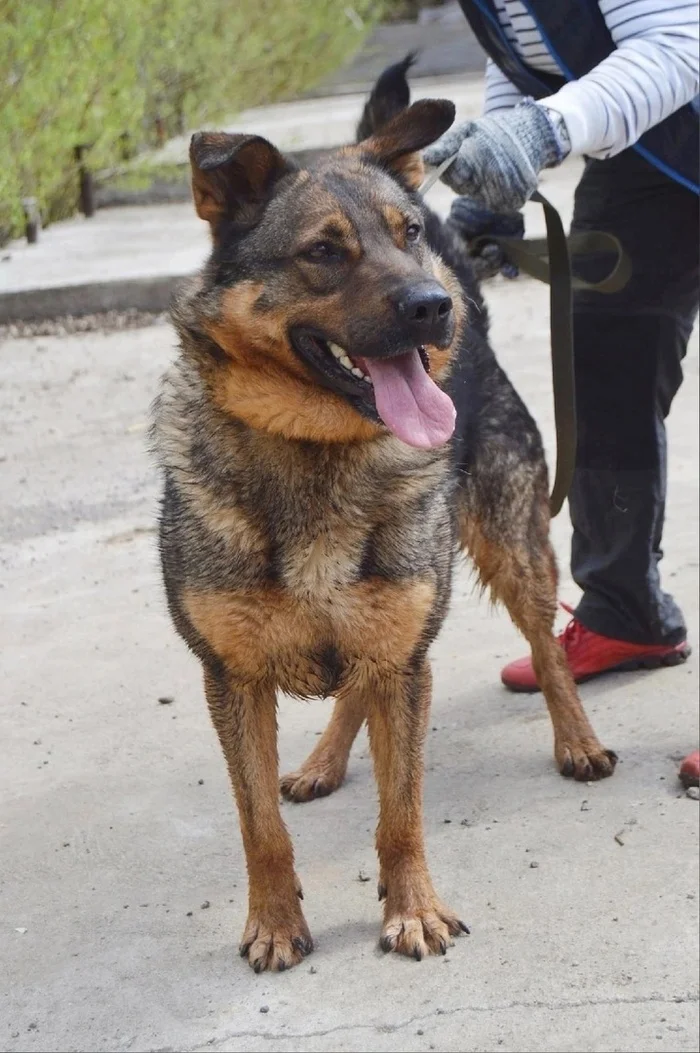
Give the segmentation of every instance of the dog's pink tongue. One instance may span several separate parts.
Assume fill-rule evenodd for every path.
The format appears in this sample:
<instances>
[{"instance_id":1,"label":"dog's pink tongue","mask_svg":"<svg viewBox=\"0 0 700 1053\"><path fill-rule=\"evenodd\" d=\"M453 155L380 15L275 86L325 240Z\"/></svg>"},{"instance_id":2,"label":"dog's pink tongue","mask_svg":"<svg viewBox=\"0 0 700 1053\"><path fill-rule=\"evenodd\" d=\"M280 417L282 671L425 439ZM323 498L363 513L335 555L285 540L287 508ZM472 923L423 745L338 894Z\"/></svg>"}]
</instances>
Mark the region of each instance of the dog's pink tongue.
<instances>
[{"instance_id":1,"label":"dog's pink tongue","mask_svg":"<svg viewBox=\"0 0 700 1053\"><path fill-rule=\"evenodd\" d=\"M399 439L411 446L425 449L445 444L454 431L456 412L451 399L429 377L421 361L418 349L390 359L365 358L362 364L373 383L376 408L384 423Z\"/></svg>"}]
</instances>

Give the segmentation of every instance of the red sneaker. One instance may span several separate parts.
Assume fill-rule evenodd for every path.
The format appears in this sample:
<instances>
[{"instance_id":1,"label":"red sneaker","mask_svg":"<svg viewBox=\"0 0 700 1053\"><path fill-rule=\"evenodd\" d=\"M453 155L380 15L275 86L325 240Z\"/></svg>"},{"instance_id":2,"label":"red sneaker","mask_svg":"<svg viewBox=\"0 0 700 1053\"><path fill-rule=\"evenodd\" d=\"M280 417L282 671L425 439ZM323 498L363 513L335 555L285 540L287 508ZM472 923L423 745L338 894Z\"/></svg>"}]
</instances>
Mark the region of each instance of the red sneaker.
<instances>
[{"instance_id":1,"label":"red sneaker","mask_svg":"<svg viewBox=\"0 0 700 1053\"><path fill-rule=\"evenodd\" d=\"M688 755L682 763L679 772L679 779L686 788L700 785L700 750L696 750Z\"/></svg>"},{"instance_id":2,"label":"red sneaker","mask_svg":"<svg viewBox=\"0 0 700 1053\"><path fill-rule=\"evenodd\" d=\"M685 661L692 651L686 641L673 646L663 645L641 645L613 639L592 632L573 617L557 640L564 649L575 681L579 683L607 672L658 668L662 666L675 666ZM502 683L510 690L517 692L534 692L539 690L530 656L509 663L501 672ZM561 605L572 615L574 610L565 604Z\"/></svg>"}]
</instances>

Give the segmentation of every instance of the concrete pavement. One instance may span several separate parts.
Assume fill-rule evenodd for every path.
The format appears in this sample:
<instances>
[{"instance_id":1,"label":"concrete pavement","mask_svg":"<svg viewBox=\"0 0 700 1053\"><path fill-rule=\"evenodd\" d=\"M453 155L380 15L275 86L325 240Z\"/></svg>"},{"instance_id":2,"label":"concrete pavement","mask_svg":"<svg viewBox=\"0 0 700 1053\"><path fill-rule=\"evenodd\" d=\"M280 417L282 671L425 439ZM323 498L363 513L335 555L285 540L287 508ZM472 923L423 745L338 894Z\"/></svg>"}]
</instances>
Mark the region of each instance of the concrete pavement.
<instances>
[{"instance_id":1,"label":"concrete pavement","mask_svg":"<svg viewBox=\"0 0 700 1053\"><path fill-rule=\"evenodd\" d=\"M63 315L80 315L112 310L136 309L154 311L164 310L178 281L195 271L206 255L208 244L206 225L199 220L192 204L151 205L100 210L89 220L77 217L52 226L42 233L40 242L34 246L21 241L10 243L1 254L10 258L0 261L0 323L51 318Z\"/></svg>"},{"instance_id":2,"label":"concrete pavement","mask_svg":"<svg viewBox=\"0 0 700 1053\"><path fill-rule=\"evenodd\" d=\"M317 85L309 94L320 95L366 90L387 65L400 59L409 52L417 57L412 71L417 78L451 75L462 77L465 73L483 74L485 66L485 55L470 29L457 0L450 0L439 6L423 8L415 22L404 21L378 25L359 51L350 62Z\"/></svg>"},{"instance_id":3,"label":"concrete pavement","mask_svg":"<svg viewBox=\"0 0 700 1053\"><path fill-rule=\"evenodd\" d=\"M237 821L220 752L206 712L198 667L169 626L159 575L153 529L158 483L145 451L147 408L174 345L170 329L157 325L132 332L7 340L0 347L2 681L0 795L0 1048L6 1051L476 1051L697 1051L698 805L676 783L677 758L697 743L698 661L658 673L613 677L583 687L583 699L603 741L621 753L616 777L600 785L575 785L560 778L552 766L550 729L541 699L508 695L497 682L500 665L523 648L506 616L478 600L466 569L459 574L450 616L433 653L435 697L427 751L425 827L436 887L473 927L446 956L417 963L379 954L373 837L377 800L364 738L356 745L347 784L332 798L283 810L295 841L316 953L289 974L255 976L235 952L245 916L245 872ZM698 355L694 349L670 421L670 495L664 578L685 609L698 654ZM521 280L489 286L495 346L550 441L552 433L545 288ZM329 715L329 704L284 701L280 712L282 769L289 770L306 755ZM555 544L565 567L569 525L564 515L554 525ZM565 572L561 596L576 598Z\"/></svg>"}]
</instances>

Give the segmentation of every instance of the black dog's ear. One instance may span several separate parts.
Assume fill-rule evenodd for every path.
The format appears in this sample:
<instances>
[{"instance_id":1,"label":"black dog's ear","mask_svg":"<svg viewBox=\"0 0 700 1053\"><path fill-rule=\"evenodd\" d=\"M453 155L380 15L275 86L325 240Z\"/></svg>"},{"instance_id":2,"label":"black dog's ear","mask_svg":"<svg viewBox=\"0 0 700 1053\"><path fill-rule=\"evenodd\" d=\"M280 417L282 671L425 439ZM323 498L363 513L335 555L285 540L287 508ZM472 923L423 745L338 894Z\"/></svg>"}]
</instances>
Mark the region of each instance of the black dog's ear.
<instances>
[{"instance_id":1,"label":"black dog's ear","mask_svg":"<svg viewBox=\"0 0 700 1053\"><path fill-rule=\"evenodd\" d=\"M361 154L394 174L410 189L417 189L424 177L424 168L420 151L438 139L453 123L455 116L455 105L448 100L420 100L404 110L356 147Z\"/></svg>"},{"instance_id":2,"label":"black dog's ear","mask_svg":"<svg viewBox=\"0 0 700 1053\"><path fill-rule=\"evenodd\" d=\"M192 136L190 147L193 197L197 214L214 227L224 218L239 222L253 221L260 209L268 201L273 184L287 172L293 170L289 161L267 140L259 136L222 133L199 132Z\"/></svg>"}]
</instances>

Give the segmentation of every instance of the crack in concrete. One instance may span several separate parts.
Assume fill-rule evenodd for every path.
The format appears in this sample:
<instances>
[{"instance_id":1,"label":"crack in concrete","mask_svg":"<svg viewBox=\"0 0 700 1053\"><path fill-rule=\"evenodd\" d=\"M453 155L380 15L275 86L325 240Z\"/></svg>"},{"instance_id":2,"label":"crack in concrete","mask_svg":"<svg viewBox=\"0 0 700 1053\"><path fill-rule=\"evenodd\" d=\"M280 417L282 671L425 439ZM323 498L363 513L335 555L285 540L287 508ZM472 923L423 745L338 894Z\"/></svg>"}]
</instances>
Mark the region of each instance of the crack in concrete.
<instances>
[{"instance_id":1,"label":"crack in concrete","mask_svg":"<svg viewBox=\"0 0 700 1053\"><path fill-rule=\"evenodd\" d=\"M655 1003L664 1005L697 1003L700 999L698 992L667 997L659 995L584 999L558 1002L538 1001L513 1001L491 1006L474 1005L457 1007L447 1010L435 1010L425 1015L416 1015L398 1024L342 1024L327 1029L301 1032L232 1031L213 1040L190 1047L182 1053L194 1053L205 1046L215 1050L225 1043L237 1039L251 1039L256 1038L269 1041L301 1040L326 1036L342 1032L361 1031L376 1031L382 1033L395 1033L407 1027L430 1021L437 1017L451 1017L465 1013L480 1013L484 1014L508 1011L514 1009L545 1009L555 1011L580 1008L625 1005L639 1005ZM172 1053L171 1047L162 1047L158 1049L152 1049L147 1053Z\"/></svg>"}]
</instances>

